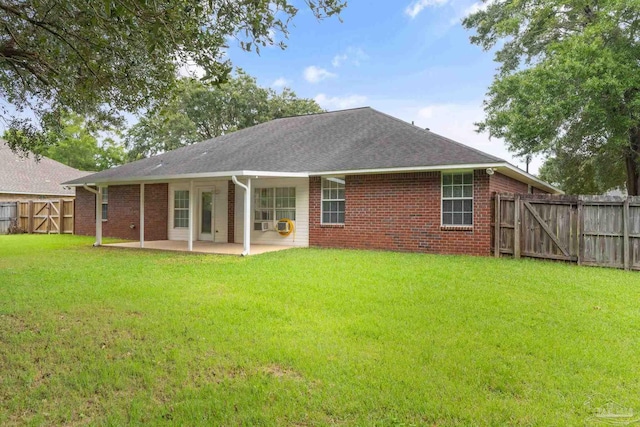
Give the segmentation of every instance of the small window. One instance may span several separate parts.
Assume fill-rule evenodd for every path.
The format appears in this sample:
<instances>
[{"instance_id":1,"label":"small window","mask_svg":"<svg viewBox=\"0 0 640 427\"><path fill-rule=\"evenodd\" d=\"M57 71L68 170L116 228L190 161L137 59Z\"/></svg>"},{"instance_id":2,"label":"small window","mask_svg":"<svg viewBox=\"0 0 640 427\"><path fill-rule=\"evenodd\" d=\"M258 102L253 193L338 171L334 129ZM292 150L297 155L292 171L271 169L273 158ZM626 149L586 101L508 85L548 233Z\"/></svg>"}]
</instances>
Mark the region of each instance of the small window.
<instances>
[{"instance_id":1,"label":"small window","mask_svg":"<svg viewBox=\"0 0 640 427\"><path fill-rule=\"evenodd\" d=\"M103 186L102 191L102 220L105 221L108 219L108 188Z\"/></svg>"},{"instance_id":2,"label":"small window","mask_svg":"<svg viewBox=\"0 0 640 427\"><path fill-rule=\"evenodd\" d=\"M473 175L471 171L466 173L442 173L442 226L473 226Z\"/></svg>"},{"instance_id":3,"label":"small window","mask_svg":"<svg viewBox=\"0 0 640 427\"><path fill-rule=\"evenodd\" d=\"M295 187L279 187L275 188L254 188L254 230L263 230L262 222L271 224L281 219L288 219L296 221L296 191Z\"/></svg>"},{"instance_id":4,"label":"small window","mask_svg":"<svg viewBox=\"0 0 640 427\"><path fill-rule=\"evenodd\" d=\"M344 178L331 177L333 178L322 178L322 224L344 224L345 220L345 182Z\"/></svg>"},{"instance_id":5,"label":"small window","mask_svg":"<svg viewBox=\"0 0 640 427\"><path fill-rule=\"evenodd\" d=\"M174 228L189 228L189 190L176 190L174 193Z\"/></svg>"}]
</instances>

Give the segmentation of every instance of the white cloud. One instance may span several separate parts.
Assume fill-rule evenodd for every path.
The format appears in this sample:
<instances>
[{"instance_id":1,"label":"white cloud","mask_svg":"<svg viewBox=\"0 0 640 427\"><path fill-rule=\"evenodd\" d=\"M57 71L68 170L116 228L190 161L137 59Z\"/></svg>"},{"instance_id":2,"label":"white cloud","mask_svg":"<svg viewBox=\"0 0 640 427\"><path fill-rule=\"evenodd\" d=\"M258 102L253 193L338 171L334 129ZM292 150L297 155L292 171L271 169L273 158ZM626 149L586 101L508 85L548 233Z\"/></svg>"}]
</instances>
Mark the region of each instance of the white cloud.
<instances>
[{"instance_id":1,"label":"white cloud","mask_svg":"<svg viewBox=\"0 0 640 427\"><path fill-rule=\"evenodd\" d=\"M349 57L345 54L335 55L332 61L333 68L334 67L338 67Z\"/></svg>"},{"instance_id":2,"label":"white cloud","mask_svg":"<svg viewBox=\"0 0 640 427\"><path fill-rule=\"evenodd\" d=\"M188 61L179 62L178 65L177 73L179 77L188 77L200 79L205 76L205 72L204 68L198 65L192 60L186 60Z\"/></svg>"},{"instance_id":3,"label":"white cloud","mask_svg":"<svg viewBox=\"0 0 640 427\"><path fill-rule=\"evenodd\" d=\"M473 3L469 6L465 8L454 18L451 21L452 24L457 24L463 19L470 15L482 10L486 10L489 6L495 2L495 0L488 0L484 1L480 0Z\"/></svg>"},{"instance_id":4,"label":"white cloud","mask_svg":"<svg viewBox=\"0 0 640 427\"><path fill-rule=\"evenodd\" d=\"M277 79L270 85L273 87L277 88L281 88L289 85L290 83L288 80L283 77L281 77Z\"/></svg>"},{"instance_id":5,"label":"white cloud","mask_svg":"<svg viewBox=\"0 0 640 427\"><path fill-rule=\"evenodd\" d=\"M358 66L364 61L369 60L369 56L360 48L350 47L344 53L338 54L334 57L332 61L332 65L336 68L347 62L351 63L353 65Z\"/></svg>"},{"instance_id":6,"label":"white cloud","mask_svg":"<svg viewBox=\"0 0 640 427\"><path fill-rule=\"evenodd\" d=\"M337 77L337 74L330 72L325 69L314 66L310 66L305 69L303 73L304 77L308 82L313 83L317 83L328 78L332 78Z\"/></svg>"},{"instance_id":7,"label":"white cloud","mask_svg":"<svg viewBox=\"0 0 640 427\"><path fill-rule=\"evenodd\" d=\"M447 3L450 0L415 0L408 5L405 9L404 13L412 19L414 18L426 8L434 6L441 6Z\"/></svg>"},{"instance_id":8,"label":"white cloud","mask_svg":"<svg viewBox=\"0 0 640 427\"><path fill-rule=\"evenodd\" d=\"M351 95L343 97L329 97L322 93L319 93L314 99L321 107L330 110L338 110L351 108L365 106L367 101L367 97L359 95Z\"/></svg>"}]
</instances>

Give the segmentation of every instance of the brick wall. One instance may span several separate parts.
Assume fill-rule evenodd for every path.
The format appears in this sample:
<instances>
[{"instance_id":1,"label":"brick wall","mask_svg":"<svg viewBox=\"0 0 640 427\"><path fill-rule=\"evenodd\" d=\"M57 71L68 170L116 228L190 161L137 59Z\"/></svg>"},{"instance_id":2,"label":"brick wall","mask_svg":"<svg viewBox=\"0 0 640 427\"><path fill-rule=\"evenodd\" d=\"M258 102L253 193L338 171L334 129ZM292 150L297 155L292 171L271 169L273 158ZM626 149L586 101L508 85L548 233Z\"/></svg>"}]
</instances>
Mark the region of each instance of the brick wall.
<instances>
[{"instance_id":1,"label":"brick wall","mask_svg":"<svg viewBox=\"0 0 640 427\"><path fill-rule=\"evenodd\" d=\"M489 255L491 248L491 194L489 188L489 176L483 171L474 171L474 227L465 229L441 227L441 181L440 172L346 176L345 199L346 210L344 226L325 226L320 224L321 180L318 176L310 178L310 246L374 249L435 253Z\"/></svg>"},{"instance_id":2,"label":"brick wall","mask_svg":"<svg viewBox=\"0 0 640 427\"><path fill-rule=\"evenodd\" d=\"M496 172L490 178L490 191L493 193L528 193L528 185L525 183L516 180L512 178Z\"/></svg>"},{"instance_id":3,"label":"brick wall","mask_svg":"<svg viewBox=\"0 0 640 427\"><path fill-rule=\"evenodd\" d=\"M113 237L134 240L139 240L140 204L140 185L135 185L108 186L108 218L102 225L104 237ZM146 184L145 189L145 240L167 240L168 205L168 184ZM95 194L78 187L76 194L75 213L75 233L82 235L95 235ZM134 228L130 228L133 222Z\"/></svg>"}]
</instances>

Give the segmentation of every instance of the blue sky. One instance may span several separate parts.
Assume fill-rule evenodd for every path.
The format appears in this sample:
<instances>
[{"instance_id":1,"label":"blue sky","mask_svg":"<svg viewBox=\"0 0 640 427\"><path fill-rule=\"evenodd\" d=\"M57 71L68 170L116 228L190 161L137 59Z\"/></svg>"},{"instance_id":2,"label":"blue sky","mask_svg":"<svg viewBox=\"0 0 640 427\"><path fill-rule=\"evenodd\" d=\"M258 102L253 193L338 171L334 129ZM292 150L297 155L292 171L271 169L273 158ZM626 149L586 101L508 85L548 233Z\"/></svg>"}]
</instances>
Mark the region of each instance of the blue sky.
<instances>
[{"instance_id":1,"label":"blue sky","mask_svg":"<svg viewBox=\"0 0 640 427\"><path fill-rule=\"evenodd\" d=\"M369 106L468 145L502 158L524 169L524 161L511 156L501 140L489 140L488 135L476 133L474 123L483 119L482 102L497 67L493 60L493 53L483 51L468 40L472 33L462 28L461 19L481 6L481 0L351 0L341 15L342 23L336 17L318 21L302 0L291 0L301 10L291 23L287 49L264 47L259 55L242 51L235 40L230 40L230 48L227 53L233 64L257 78L260 85L279 90L285 85L303 97L315 99L324 109L331 110ZM534 158L530 171L536 173L542 161ZM284 40L281 34L275 34L276 41ZM0 130L4 127L0 120Z\"/></svg>"},{"instance_id":2,"label":"blue sky","mask_svg":"<svg viewBox=\"0 0 640 427\"><path fill-rule=\"evenodd\" d=\"M470 43L470 33L461 26L461 18L482 4L473 0L378 0L360 1L352 0L341 15L342 23L337 19L316 20L300 0L300 10L291 27L286 51L273 47L262 49L260 55L242 52L233 41L228 54L232 62L257 78L261 86L270 86L277 90L284 84L301 96L316 99L322 107L331 110L364 106L369 106L466 144L505 159L522 168L525 161L512 157L501 140L489 140L488 136L475 133L473 123L483 118L482 101L497 67L492 54ZM535 172L541 162L535 159L530 169Z\"/></svg>"}]
</instances>

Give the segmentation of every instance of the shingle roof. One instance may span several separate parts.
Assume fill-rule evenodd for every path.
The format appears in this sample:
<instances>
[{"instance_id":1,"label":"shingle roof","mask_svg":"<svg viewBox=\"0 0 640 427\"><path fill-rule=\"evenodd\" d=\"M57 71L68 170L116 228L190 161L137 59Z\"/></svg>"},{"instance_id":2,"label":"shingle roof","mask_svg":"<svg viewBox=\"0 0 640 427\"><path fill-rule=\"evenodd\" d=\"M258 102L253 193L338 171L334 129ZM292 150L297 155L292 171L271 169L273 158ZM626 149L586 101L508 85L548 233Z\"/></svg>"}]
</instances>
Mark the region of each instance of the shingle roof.
<instances>
[{"instance_id":1,"label":"shingle roof","mask_svg":"<svg viewBox=\"0 0 640 427\"><path fill-rule=\"evenodd\" d=\"M97 173L71 183L101 183L157 177L235 171L292 172L314 173L334 171L495 163L503 160L405 122L370 108L366 107L355 109L278 119L216 138Z\"/></svg>"},{"instance_id":2,"label":"shingle roof","mask_svg":"<svg viewBox=\"0 0 640 427\"><path fill-rule=\"evenodd\" d=\"M0 140L0 193L11 193L58 196L75 196L75 189L64 188L62 183L88 175L89 172L80 171L43 156L38 162L32 156L22 157L14 153L4 141Z\"/></svg>"}]
</instances>

